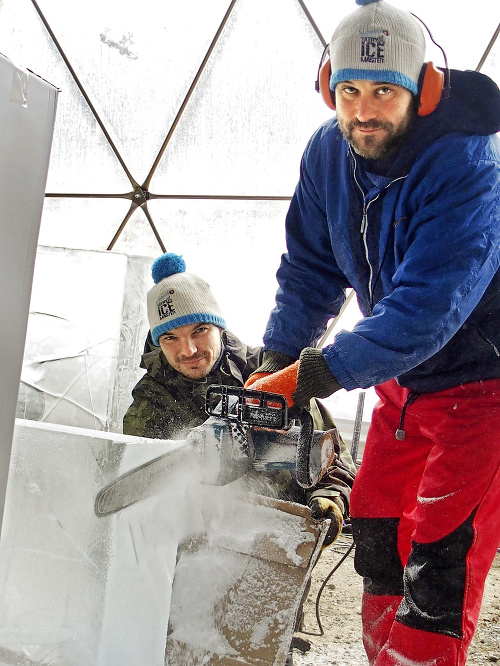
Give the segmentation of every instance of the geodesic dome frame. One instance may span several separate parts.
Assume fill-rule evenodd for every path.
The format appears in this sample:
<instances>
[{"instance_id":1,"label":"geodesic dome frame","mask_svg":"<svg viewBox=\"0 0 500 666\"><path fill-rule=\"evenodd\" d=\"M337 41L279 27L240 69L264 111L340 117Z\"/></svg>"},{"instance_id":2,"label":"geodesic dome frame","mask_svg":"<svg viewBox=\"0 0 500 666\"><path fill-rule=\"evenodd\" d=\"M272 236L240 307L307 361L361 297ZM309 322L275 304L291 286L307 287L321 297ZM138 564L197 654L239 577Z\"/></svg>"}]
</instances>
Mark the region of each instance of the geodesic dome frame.
<instances>
[{"instance_id":1,"label":"geodesic dome frame","mask_svg":"<svg viewBox=\"0 0 500 666\"><path fill-rule=\"evenodd\" d=\"M325 3L318 0L276 0L271 4L258 0L213 0L179 7L179 3L146 0L139 9L134 1L91 0L80 7L56 0L3 0L4 19L0 31L6 54L61 87L61 97L41 236L40 243L82 248L123 250L129 253L155 255L157 248L179 250L183 243L175 232L189 216L198 229L203 208L209 224L238 207L237 219L270 220L276 236L298 173L298 159L309 135L329 113L313 90L315 70L330 33L340 18L354 8L353 0ZM491 37L491 19L495 22L495 2L481 0L467 16L439 11L430 0L413 7L410 0L401 0L397 5L418 13L448 54L451 67L470 68L473 63L498 81L498 26ZM430 57L440 64L440 54L431 45ZM102 218L97 225L88 222L97 215ZM197 244L188 232L188 245ZM67 160L67 148L76 159ZM88 144L89 150L82 149L79 141ZM76 231L85 226L87 234ZM221 233L230 231L226 223Z\"/></svg>"}]
</instances>

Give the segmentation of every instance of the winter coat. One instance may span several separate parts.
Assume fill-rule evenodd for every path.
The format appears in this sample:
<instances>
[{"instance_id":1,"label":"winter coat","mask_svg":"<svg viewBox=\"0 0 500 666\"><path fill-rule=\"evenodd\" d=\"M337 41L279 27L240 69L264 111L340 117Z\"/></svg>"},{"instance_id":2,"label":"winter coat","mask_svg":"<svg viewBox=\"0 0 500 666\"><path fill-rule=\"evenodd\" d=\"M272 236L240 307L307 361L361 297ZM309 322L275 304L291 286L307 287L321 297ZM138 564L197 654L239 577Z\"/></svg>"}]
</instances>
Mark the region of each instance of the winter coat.
<instances>
[{"instance_id":1,"label":"winter coat","mask_svg":"<svg viewBox=\"0 0 500 666\"><path fill-rule=\"evenodd\" d=\"M222 333L223 348L221 361L204 380L191 380L175 370L166 360L160 348L153 345L149 336L141 364L147 371L132 391L133 402L126 412L123 423L123 433L131 435L150 438L175 439L184 438L189 430L205 422L208 417L205 411L205 396L209 385L242 386L251 373L261 364L262 347L249 347L228 331ZM323 487L325 496L342 496L347 514L351 489L356 469L346 445L339 436L336 446L335 462L315 490ZM255 473L247 474L251 491L305 504L310 494L305 492L287 470L265 474ZM319 402L311 401L311 412L316 430L334 430L335 425L327 409Z\"/></svg>"},{"instance_id":2,"label":"winter coat","mask_svg":"<svg viewBox=\"0 0 500 666\"><path fill-rule=\"evenodd\" d=\"M397 155L389 160L367 160L354 153L338 128L336 118L324 123L310 139L302 159L300 178L286 219L287 249L277 274L280 289L264 335L265 349L276 350L297 358L304 347L312 346L324 331L328 320L339 312L347 288L354 288L363 317L350 332L342 331L322 351L331 371L345 389L367 388L395 377L401 385L418 392L438 391L466 382L500 377L500 141L494 134L500 130L500 92L492 80L476 72L451 71L451 92L431 115L417 118Z\"/></svg>"}]
</instances>

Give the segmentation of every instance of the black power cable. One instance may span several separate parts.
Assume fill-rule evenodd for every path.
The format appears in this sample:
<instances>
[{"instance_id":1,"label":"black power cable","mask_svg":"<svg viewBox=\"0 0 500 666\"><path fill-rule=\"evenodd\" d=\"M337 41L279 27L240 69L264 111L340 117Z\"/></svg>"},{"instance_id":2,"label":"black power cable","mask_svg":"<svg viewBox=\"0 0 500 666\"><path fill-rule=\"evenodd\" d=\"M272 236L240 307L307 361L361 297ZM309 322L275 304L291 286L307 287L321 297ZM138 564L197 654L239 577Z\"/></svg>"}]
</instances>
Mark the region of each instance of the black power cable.
<instances>
[{"instance_id":1,"label":"black power cable","mask_svg":"<svg viewBox=\"0 0 500 666\"><path fill-rule=\"evenodd\" d=\"M324 580L317 593L316 598L315 607L316 619L320 634L309 631L300 631L300 633L313 636L324 636L324 631L321 620L319 608L321 597L324 590L328 582L333 575L339 568L347 558L355 547L354 540L350 545L347 550L337 563L333 567Z\"/></svg>"}]
</instances>

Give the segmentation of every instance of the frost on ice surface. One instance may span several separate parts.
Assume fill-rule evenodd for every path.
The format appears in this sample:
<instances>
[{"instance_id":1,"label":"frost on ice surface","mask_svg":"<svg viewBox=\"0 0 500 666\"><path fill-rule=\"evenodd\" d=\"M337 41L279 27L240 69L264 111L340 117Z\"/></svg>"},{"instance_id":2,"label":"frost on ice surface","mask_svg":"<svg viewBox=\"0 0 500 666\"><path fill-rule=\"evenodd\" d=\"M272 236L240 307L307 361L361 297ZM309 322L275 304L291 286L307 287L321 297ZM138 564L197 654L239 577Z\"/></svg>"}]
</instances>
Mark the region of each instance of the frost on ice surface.
<instances>
[{"instance_id":1,"label":"frost on ice surface","mask_svg":"<svg viewBox=\"0 0 500 666\"><path fill-rule=\"evenodd\" d=\"M209 654L225 655L273 664L278 654L285 654L292 636L295 617L308 574L312 553L315 549L317 535L308 530L304 516L276 509L271 500L264 500L264 504L246 501L229 486L210 490L211 498L202 497L206 532L181 546L173 586L167 645L167 664L202 665Z\"/></svg>"},{"instance_id":2,"label":"frost on ice surface","mask_svg":"<svg viewBox=\"0 0 500 666\"><path fill-rule=\"evenodd\" d=\"M158 507L153 497L105 520L98 518L93 510L97 491L119 473L128 462L132 465L165 452L168 442L149 443L124 436L52 424L18 421L15 429L0 555L0 662L18 666L29 664L57 666L135 666L140 663L157 666L163 663L171 584L177 547L175 526L166 524L164 507L180 497L179 487L170 484L174 495ZM153 538L161 529L163 538Z\"/></svg>"},{"instance_id":3,"label":"frost on ice surface","mask_svg":"<svg viewBox=\"0 0 500 666\"><path fill-rule=\"evenodd\" d=\"M272 510L267 506L243 504L238 513L213 525L217 531L217 541L218 545L249 554L258 554L265 550L267 554L277 560L297 566L304 566L304 558L298 553L300 544L314 542L315 538L313 534L303 529L303 519L298 516L287 514Z\"/></svg>"},{"instance_id":4,"label":"frost on ice surface","mask_svg":"<svg viewBox=\"0 0 500 666\"><path fill-rule=\"evenodd\" d=\"M206 649L212 652L236 656L237 652L227 643L218 626L217 608L221 607L225 593L236 581L237 571L225 552L211 547L192 553L186 552L181 555L175 570L174 587L176 603L172 606L169 621L169 632L172 639L186 640L194 648Z\"/></svg>"},{"instance_id":5,"label":"frost on ice surface","mask_svg":"<svg viewBox=\"0 0 500 666\"><path fill-rule=\"evenodd\" d=\"M313 562L318 554L322 528L312 521L307 507L251 494L236 483L221 487L201 483L193 460L177 466L165 480L165 488L109 516L98 517L94 509L97 493L111 481L172 449L172 442L131 437L61 425L18 420L16 427L9 478L8 501L0 550L0 660L15 666L31 663L40 666L135 666L142 663L152 666L163 666L167 649L168 663L177 666L204 666L214 654L253 658L253 663L278 663L290 643L296 611Z\"/></svg>"}]
</instances>

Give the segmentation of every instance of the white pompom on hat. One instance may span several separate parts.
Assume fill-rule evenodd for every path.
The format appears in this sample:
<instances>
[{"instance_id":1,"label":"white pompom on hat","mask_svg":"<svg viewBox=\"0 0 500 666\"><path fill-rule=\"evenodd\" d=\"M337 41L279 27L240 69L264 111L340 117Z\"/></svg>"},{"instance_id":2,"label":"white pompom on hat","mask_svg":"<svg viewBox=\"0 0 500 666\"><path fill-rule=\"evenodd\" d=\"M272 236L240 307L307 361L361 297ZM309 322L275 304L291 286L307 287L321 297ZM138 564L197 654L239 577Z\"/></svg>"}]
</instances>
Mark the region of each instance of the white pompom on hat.
<instances>
[{"instance_id":1,"label":"white pompom on hat","mask_svg":"<svg viewBox=\"0 0 500 666\"><path fill-rule=\"evenodd\" d=\"M425 38L419 22L410 12L399 9L382 0L355 0L360 7L343 19L337 27L330 42L330 53L331 69L330 88L333 92L340 81L369 80L398 84L417 96L419 78L425 57Z\"/></svg>"},{"instance_id":2,"label":"white pompom on hat","mask_svg":"<svg viewBox=\"0 0 500 666\"><path fill-rule=\"evenodd\" d=\"M181 256L171 253L166 253L155 260L152 266L152 276L155 284L147 294L147 305L149 324L154 344L159 346L159 337L166 332L191 323L211 323L225 330L226 323L209 285L200 277L185 272L186 266Z\"/></svg>"}]
</instances>

